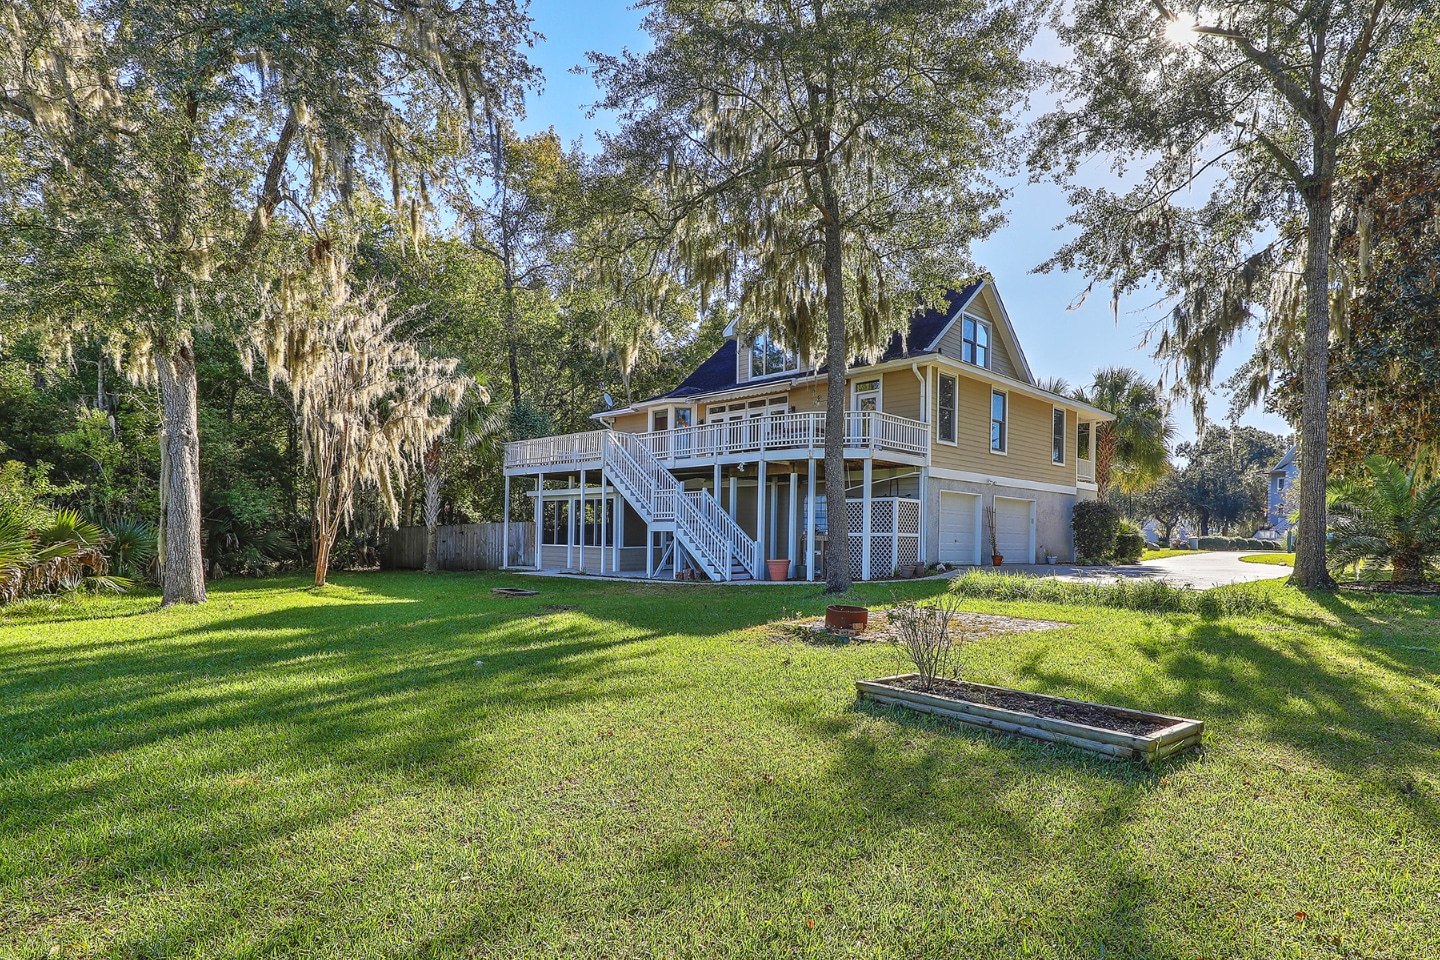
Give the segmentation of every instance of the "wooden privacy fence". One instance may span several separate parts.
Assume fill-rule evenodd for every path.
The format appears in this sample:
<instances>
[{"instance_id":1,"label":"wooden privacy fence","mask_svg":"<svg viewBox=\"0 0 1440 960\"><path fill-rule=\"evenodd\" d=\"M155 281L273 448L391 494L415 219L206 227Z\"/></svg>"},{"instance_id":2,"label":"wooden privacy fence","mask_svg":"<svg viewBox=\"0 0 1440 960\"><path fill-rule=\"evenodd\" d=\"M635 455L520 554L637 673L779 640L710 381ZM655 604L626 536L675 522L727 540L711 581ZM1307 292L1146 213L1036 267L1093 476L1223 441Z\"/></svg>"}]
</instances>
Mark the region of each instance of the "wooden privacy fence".
<instances>
[{"instance_id":1,"label":"wooden privacy fence","mask_svg":"<svg viewBox=\"0 0 1440 960\"><path fill-rule=\"evenodd\" d=\"M502 539L504 535L504 523L493 522L437 526L439 567L443 570L469 570L498 569L502 564ZM424 569L427 528L420 526L399 528L388 532L381 553L384 566L394 569ZM534 565L535 536L533 522L513 522L509 525L510 545L509 558L511 565Z\"/></svg>"}]
</instances>

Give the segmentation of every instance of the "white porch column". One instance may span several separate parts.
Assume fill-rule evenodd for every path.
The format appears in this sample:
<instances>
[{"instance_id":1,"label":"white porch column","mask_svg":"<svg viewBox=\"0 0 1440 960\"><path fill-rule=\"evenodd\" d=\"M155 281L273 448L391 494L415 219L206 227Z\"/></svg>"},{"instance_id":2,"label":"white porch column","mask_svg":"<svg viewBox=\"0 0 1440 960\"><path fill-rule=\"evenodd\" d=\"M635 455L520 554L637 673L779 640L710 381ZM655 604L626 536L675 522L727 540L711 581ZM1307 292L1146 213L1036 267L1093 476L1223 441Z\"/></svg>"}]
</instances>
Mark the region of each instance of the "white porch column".
<instances>
[{"instance_id":1,"label":"white porch column","mask_svg":"<svg viewBox=\"0 0 1440 960\"><path fill-rule=\"evenodd\" d=\"M1088 458L1092 466L1092 474L1095 470L1096 456L1096 440L1098 424L1092 420L1089 424L1088 439ZM1092 482L1097 478L1092 475Z\"/></svg>"},{"instance_id":2,"label":"white porch column","mask_svg":"<svg viewBox=\"0 0 1440 960\"><path fill-rule=\"evenodd\" d=\"M721 466L717 459L713 471L713 495L716 502L723 510L722 493L722 473Z\"/></svg>"},{"instance_id":3,"label":"white porch column","mask_svg":"<svg viewBox=\"0 0 1440 960\"><path fill-rule=\"evenodd\" d=\"M566 546L567 550L566 563L567 569L573 569L575 565L574 553L576 540L575 529L576 523L575 500L572 496L566 499L567 508L566 517Z\"/></svg>"},{"instance_id":4,"label":"white porch column","mask_svg":"<svg viewBox=\"0 0 1440 960\"><path fill-rule=\"evenodd\" d=\"M647 521L646 528L645 571L647 579L652 578L654 573L653 566L653 560L654 537L652 525Z\"/></svg>"},{"instance_id":5,"label":"white porch column","mask_svg":"<svg viewBox=\"0 0 1440 960\"><path fill-rule=\"evenodd\" d=\"M798 473L792 469L790 476L788 510L787 551L790 562L788 569L789 577L795 577L798 572L797 565L798 549L797 532L798 510Z\"/></svg>"},{"instance_id":6,"label":"white porch column","mask_svg":"<svg viewBox=\"0 0 1440 960\"><path fill-rule=\"evenodd\" d=\"M769 485L769 497L767 513L769 523L767 535L769 542L769 554L767 559L778 559L779 513L779 485L777 481Z\"/></svg>"},{"instance_id":7,"label":"white porch column","mask_svg":"<svg viewBox=\"0 0 1440 960\"><path fill-rule=\"evenodd\" d=\"M927 489L928 467L921 469L919 477L919 497L920 503L918 524L917 561L928 566L928 560L926 555L928 515Z\"/></svg>"},{"instance_id":8,"label":"white porch column","mask_svg":"<svg viewBox=\"0 0 1440 960\"><path fill-rule=\"evenodd\" d=\"M535 519L534 529L535 533L535 559L534 568L539 571L542 567L541 529L543 522L543 474L536 474L536 493L534 509Z\"/></svg>"},{"instance_id":9,"label":"white porch column","mask_svg":"<svg viewBox=\"0 0 1440 960\"><path fill-rule=\"evenodd\" d=\"M617 496L612 507L613 520L612 524L614 528L612 532L612 560L611 567L612 573L620 573L620 550L623 542L625 509L623 499Z\"/></svg>"},{"instance_id":10,"label":"white porch column","mask_svg":"<svg viewBox=\"0 0 1440 960\"><path fill-rule=\"evenodd\" d=\"M758 580L763 579L765 568L764 561L769 557L769 546L766 535L766 462L763 458L757 461L756 539L759 544L758 556L760 569L751 574Z\"/></svg>"},{"instance_id":11,"label":"white porch column","mask_svg":"<svg viewBox=\"0 0 1440 960\"><path fill-rule=\"evenodd\" d=\"M506 474L504 480L504 497L502 509L502 535L503 541L501 570L509 567L509 540L510 518L510 476ZM536 530L536 547L538 551L540 539L540 531Z\"/></svg>"},{"instance_id":12,"label":"white porch column","mask_svg":"<svg viewBox=\"0 0 1440 960\"><path fill-rule=\"evenodd\" d=\"M738 509L738 474L732 474L729 479L729 500L727 512L733 519L737 517Z\"/></svg>"},{"instance_id":13,"label":"white porch column","mask_svg":"<svg viewBox=\"0 0 1440 960\"><path fill-rule=\"evenodd\" d=\"M578 559L577 568L582 574L585 569L585 522L586 502L585 498L586 488L586 471L581 469L579 477L579 510L577 516L578 536Z\"/></svg>"},{"instance_id":14,"label":"white porch column","mask_svg":"<svg viewBox=\"0 0 1440 960\"><path fill-rule=\"evenodd\" d=\"M862 502L863 506L862 527L862 548L861 579L867 581L871 579L870 560L870 543L872 527L871 510L873 463L872 459L867 456L862 460Z\"/></svg>"},{"instance_id":15,"label":"white porch column","mask_svg":"<svg viewBox=\"0 0 1440 960\"><path fill-rule=\"evenodd\" d=\"M808 581L814 581L816 577L816 558L817 554L815 541L816 533L816 461L813 457L808 462L807 485L807 520L806 555L805 562Z\"/></svg>"},{"instance_id":16,"label":"white porch column","mask_svg":"<svg viewBox=\"0 0 1440 960\"><path fill-rule=\"evenodd\" d=\"M608 486L606 474L602 468L600 480L600 493L598 523L599 559L599 571L602 576L606 573L606 552L604 540L608 510L607 490Z\"/></svg>"}]
</instances>

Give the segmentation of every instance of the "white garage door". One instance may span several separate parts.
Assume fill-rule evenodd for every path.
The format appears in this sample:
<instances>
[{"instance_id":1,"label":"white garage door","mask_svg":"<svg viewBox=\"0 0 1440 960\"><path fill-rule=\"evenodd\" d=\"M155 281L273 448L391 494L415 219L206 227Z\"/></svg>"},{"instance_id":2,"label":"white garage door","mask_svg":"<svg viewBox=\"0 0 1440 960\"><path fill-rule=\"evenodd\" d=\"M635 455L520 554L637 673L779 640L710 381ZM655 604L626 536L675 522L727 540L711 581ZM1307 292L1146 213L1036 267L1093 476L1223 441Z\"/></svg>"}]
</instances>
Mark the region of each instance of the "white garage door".
<instances>
[{"instance_id":1,"label":"white garage door","mask_svg":"<svg viewBox=\"0 0 1440 960\"><path fill-rule=\"evenodd\" d=\"M978 549L979 545L977 516L979 499L978 495L945 491L941 493L941 507L938 561L950 564L975 564L979 562Z\"/></svg>"},{"instance_id":2,"label":"white garage door","mask_svg":"<svg viewBox=\"0 0 1440 960\"><path fill-rule=\"evenodd\" d=\"M1031 516L1033 501L999 497L995 497L996 537L1000 554L1005 557L1006 563L1022 563L1027 564L1035 562L1034 551L1030 544Z\"/></svg>"}]
</instances>

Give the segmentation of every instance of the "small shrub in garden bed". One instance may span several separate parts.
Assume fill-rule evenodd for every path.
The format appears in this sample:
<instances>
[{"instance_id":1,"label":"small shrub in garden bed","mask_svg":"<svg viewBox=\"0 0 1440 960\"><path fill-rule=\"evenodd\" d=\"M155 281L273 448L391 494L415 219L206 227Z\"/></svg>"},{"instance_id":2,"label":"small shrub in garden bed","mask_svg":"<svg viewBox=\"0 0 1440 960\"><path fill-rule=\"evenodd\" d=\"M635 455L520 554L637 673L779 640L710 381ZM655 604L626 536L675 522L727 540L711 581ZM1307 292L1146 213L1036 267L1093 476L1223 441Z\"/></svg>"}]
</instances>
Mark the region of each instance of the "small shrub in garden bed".
<instances>
[{"instance_id":1,"label":"small shrub in garden bed","mask_svg":"<svg viewBox=\"0 0 1440 960\"><path fill-rule=\"evenodd\" d=\"M1080 501L1075 504L1072 515L1072 525L1077 556L1087 561L1100 561L1112 556L1121 527L1121 520L1117 509L1111 504L1101 501Z\"/></svg>"},{"instance_id":2,"label":"small shrub in garden bed","mask_svg":"<svg viewBox=\"0 0 1440 960\"><path fill-rule=\"evenodd\" d=\"M985 571L973 571L957 577L951 584L951 591L963 597L1007 601L1028 601L1126 609L1147 612L1174 613L1192 613L1212 617L1258 614L1273 607L1268 599L1240 587L1225 587L1202 591L1174 585L1160 579L1122 580L1111 583L1080 583Z\"/></svg>"},{"instance_id":3,"label":"small shrub in garden bed","mask_svg":"<svg viewBox=\"0 0 1440 960\"><path fill-rule=\"evenodd\" d=\"M1145 550L1145 543L1143 532L1133 524L1124 521L1117 537L1113 555L1115 560L1122 563L1134 563L1140 560Z\"/></svg>"},{"instance_id":4,"label":"small shrub in garden bed","mask_svg":"<svg viewBox=\"0 0 1440 960\"><path fill-rule=\"evenodd\" d=\"M1281 549L1282 545L1280 541L1270 541L1251 538L1214 536L1203 536L1198 538L1199 549L1215 551L1259 551L1268 550L1277 551Z\"/></svg>"}]
</instances>

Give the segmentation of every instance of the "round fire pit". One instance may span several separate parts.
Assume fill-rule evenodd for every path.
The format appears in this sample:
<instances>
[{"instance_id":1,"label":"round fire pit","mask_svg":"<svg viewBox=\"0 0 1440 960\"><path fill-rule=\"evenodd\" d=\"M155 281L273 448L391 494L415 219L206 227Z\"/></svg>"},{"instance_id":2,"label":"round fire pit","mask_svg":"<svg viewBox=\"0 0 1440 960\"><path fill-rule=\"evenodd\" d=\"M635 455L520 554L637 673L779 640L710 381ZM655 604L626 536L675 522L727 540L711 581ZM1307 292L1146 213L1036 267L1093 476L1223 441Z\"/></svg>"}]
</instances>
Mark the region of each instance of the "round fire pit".
<instances>
[{"instance_id":1,"label":"round fire pit","mask_svg":"<svg viewBox=\"0 0 1440 960\"><path fill-rule=\"evenodd\" d=\"M868 609L861 606L844 605L836 604L827 607L825 620L827 629L850 631L856 633L862 632L866 628L868 621Z\"/></svg>"}]
</instances>

